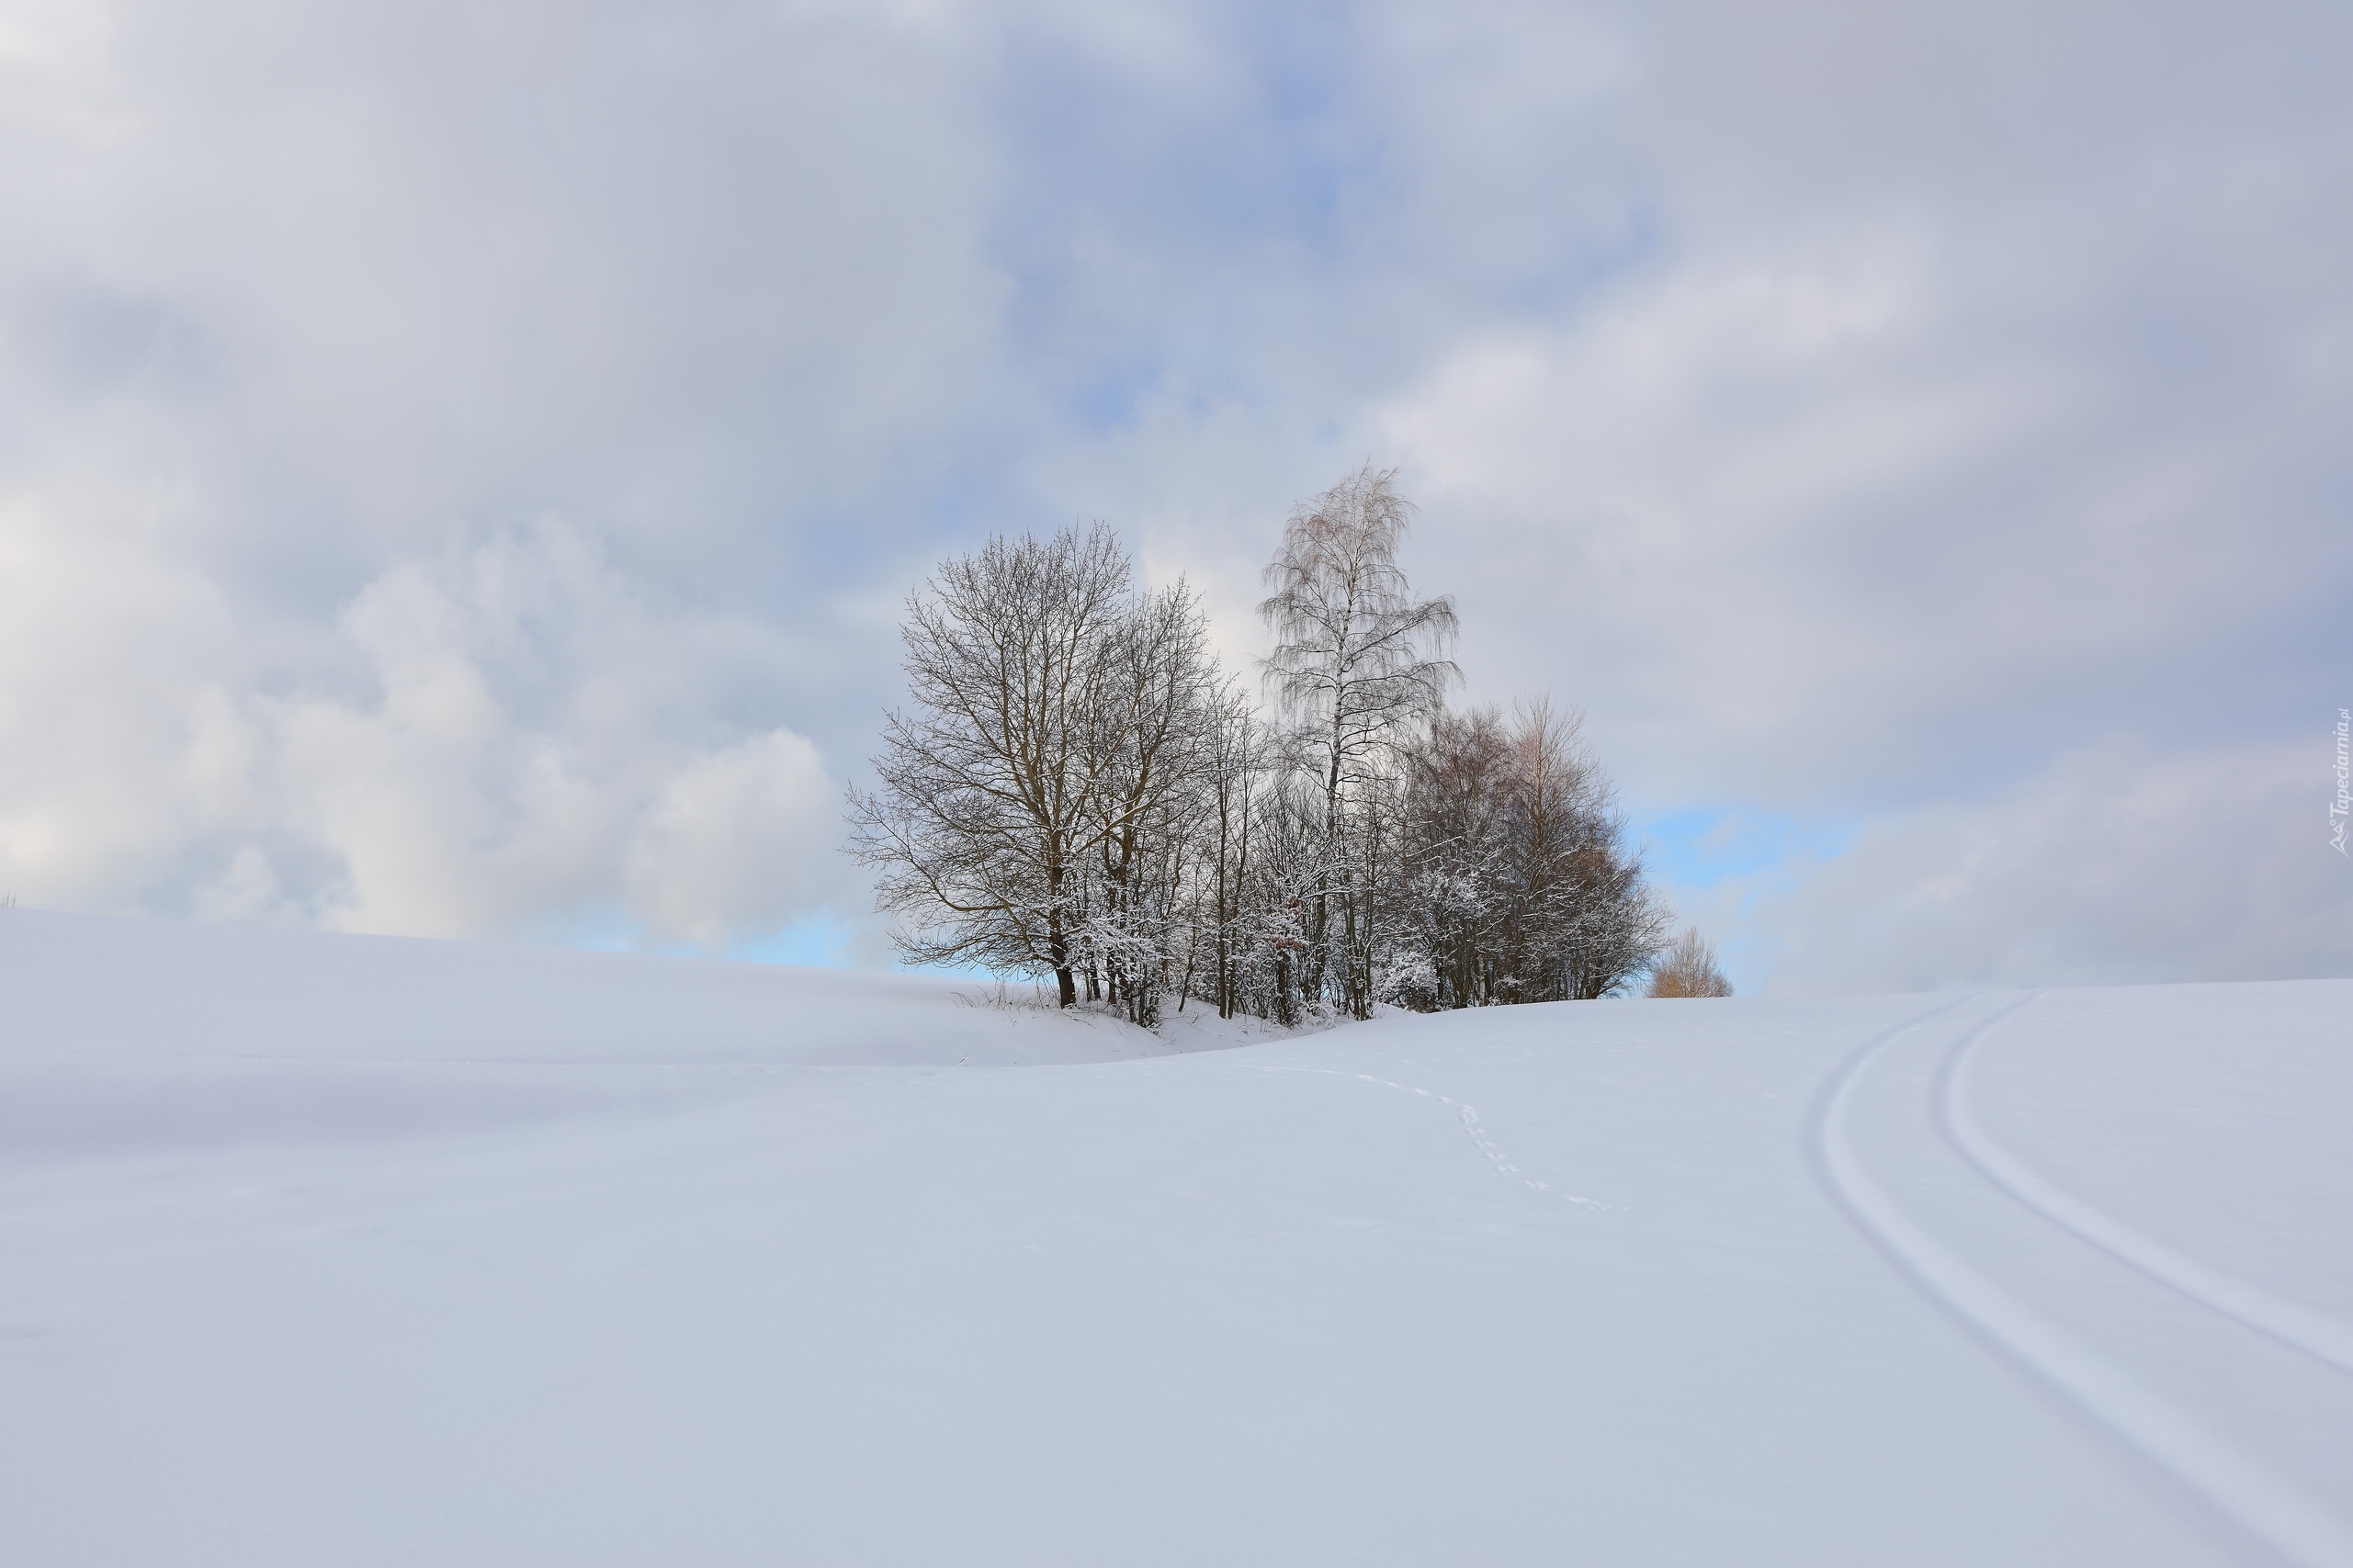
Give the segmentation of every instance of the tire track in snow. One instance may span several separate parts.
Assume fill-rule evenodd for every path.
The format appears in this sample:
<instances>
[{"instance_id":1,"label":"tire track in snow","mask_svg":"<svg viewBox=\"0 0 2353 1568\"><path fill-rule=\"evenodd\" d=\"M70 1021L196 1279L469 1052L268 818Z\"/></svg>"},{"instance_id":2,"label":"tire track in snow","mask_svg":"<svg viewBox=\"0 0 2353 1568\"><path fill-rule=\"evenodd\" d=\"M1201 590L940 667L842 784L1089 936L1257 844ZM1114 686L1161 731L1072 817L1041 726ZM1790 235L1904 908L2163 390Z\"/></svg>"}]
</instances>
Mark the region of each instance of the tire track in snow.
<instances>
[{"instance_id":1,"label":"tire track in snow","mask_svg":"<svg viewBox=\"0 0 2353 1568\"><path fill-rule=\"evenodd\" d=\"M2353 1568L2353 1530L2294 1486L2237 1451L2195 1419L2073 1337L1969 1264L1910 1218L1862 1167L1849 1134L1848 1122L1856 1086L1873 1059L1912 1030L1969 1000L1965 997L1884 1032L1853 1053L1834 1074L1817 1102L1810 1129L1817 1169L1839 1204L1919 1288L2068 1404L2199 1495L2243 1531L2300 1568ZM1965 1031L1951 1051L1961 1053L2033 998L2030 997L1998 1009Z\"/></svg>"},{"instance_id":2,"label":"tire track in snow","mask_svg":"<svg viewBox=\"0 0 2353 1568\"><path fill-rule=\"evenodd\" d=\"M2321 1311L2283 1299L2172 1249L2044 1179L1994 1140L1976 1117L1968 1085L1975 1054L1991 1032L1992 1023L1963 1039L1949 1055L1939 1079L1940 1119L1948 1140L1981 1174L2039 1214L2178 1292L2342 1371L2353 1373L2353 1327Z\"/></svg>"},{"instance_id":3,"label":"tire track in snow","mask_svg":"<svg viewBox=\"0 0 2353 1568\"><path fill-rule=\"evenodd\" d=\"M1519 1179L1528 1189L1560 1198L1568 1202L1598 1211L1609 1211L1612 1206L1591 1199L1566 1192L1522 1172L1486 1132L1476 1107L1426 1089L1402 1084L1361 1072L1304 1067L1261 1066L1257 1070L1267 1072L1288 1072L1338 1077L1361 1080L1437 1101L1454 1111L1462 1128L1499 1173Z\"/></svg>"}]
</instances>

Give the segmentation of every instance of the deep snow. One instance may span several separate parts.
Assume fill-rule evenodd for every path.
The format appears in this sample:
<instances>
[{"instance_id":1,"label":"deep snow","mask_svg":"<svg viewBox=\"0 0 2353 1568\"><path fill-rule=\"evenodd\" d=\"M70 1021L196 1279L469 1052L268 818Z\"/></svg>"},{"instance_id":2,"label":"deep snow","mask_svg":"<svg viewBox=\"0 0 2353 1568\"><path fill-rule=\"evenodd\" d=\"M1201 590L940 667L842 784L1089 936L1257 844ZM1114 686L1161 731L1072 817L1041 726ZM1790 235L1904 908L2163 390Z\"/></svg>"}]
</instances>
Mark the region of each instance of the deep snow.
<instances>
[{"instance_id":1,"label":"deep snow","mask_svg":"<svg viewBox=\"0 0 2353 1568\"><path fill-rule=\"evenodd\" d=\"M2155 987L1982 996L1571 1004L1408 1019L1187 1055L1120 1024L968 1004L969 986L743 965L0 912L0 1562L35 1564L2353 1564L2353 982Z\"/></svg>"}]
</instances>

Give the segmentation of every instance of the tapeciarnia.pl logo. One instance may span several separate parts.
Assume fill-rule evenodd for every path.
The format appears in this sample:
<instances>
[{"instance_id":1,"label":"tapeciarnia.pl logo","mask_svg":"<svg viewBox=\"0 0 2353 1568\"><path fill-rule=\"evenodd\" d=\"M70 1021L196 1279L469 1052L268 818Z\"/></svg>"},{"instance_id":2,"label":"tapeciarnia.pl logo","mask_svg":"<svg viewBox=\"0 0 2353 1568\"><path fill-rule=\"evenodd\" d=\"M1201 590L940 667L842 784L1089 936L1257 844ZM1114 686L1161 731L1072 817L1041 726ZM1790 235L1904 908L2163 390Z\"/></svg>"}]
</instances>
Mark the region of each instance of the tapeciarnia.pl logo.
<instances>
[{"instance_id":1,"label":"tapeciarnia.pl logo","mask_svg":"<svg viewBox=\"0 0 2353 1568\"><path fill-rule=\"evenodd\" d=\"M2348 784L2353 782L2353 711L2341 707L2336 729L2336 794L2329 808L2331 829L2330 844L2342 855L2348 854L2347 840L2348 814L2353 814L2353 797L2348 797Z\"/></svg>"}]
</instances>

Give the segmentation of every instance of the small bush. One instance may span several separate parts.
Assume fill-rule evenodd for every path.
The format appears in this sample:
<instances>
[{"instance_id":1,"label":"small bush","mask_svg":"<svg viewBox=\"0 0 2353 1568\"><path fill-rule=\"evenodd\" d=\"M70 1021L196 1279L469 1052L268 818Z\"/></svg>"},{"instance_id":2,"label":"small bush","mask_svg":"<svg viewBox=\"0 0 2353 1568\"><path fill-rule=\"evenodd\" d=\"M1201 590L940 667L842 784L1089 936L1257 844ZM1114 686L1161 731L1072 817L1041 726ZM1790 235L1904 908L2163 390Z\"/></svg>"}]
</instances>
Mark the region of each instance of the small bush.
<instances>
[{"instance_id":1,"label":"small bush","mask_svg":"<svg viewBox=\"0 0 2353 1568\"><path fill-rule=\"evenodd\" d=\"M1712 945L1702 938L1695 928L1687 928L1672 947L1655 963L1647 995L1656 998L1730 997L1734 987L1717 967Z\"/></svg>"}]
</instances>

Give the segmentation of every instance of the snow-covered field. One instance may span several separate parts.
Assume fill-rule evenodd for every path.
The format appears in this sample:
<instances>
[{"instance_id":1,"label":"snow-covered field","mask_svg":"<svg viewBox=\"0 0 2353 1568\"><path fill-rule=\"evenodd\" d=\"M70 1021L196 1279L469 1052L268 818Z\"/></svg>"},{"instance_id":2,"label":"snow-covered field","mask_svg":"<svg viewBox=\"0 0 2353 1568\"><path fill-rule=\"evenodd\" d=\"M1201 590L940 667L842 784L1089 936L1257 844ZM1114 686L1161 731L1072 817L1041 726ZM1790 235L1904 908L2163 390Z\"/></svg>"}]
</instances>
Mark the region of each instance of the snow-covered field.
<instances>
[{"instance_id":1,"label":"snow-covered field","mask_svg":"<svg viewBox=\"0 0 2353 1568\"><path fill-rule=\"evenodd\" d=\"M1808 1000L1557 1005L1404 1018L1239 1048L960 1000L977 987L792 969L0 912L0 1563L66 1567L352 1564L2353 1564L2353 981Z\"/></svg>"}]
</instances>

